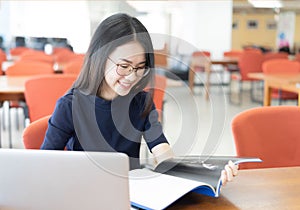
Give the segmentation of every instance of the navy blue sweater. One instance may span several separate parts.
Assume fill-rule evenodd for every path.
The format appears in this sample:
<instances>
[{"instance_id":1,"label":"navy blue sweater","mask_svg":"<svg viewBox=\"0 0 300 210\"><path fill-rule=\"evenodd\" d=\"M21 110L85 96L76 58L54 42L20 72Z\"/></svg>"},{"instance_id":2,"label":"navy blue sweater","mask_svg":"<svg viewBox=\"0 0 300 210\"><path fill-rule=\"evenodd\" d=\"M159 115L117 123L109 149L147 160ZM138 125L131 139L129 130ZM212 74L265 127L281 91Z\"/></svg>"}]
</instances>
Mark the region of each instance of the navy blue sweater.
<instances>
[{"instance_id":1,"label":"navy blue sweater","mask_svg":"<svg viewBox=\"0 0 300 210\"><path fill-rule=\"evenodd\" d=\"M152 110L148 116L142 116L145 104L146 97L148 93L142 92L135 95L131 94L124 96L120 96L110 102L96 96L91 96L85 95L76 89L72 89L65 95L58 100L56 107L48 123L48 129L43 143L40 149L59 150L66 148L69 150L82 151L113 151L126 153L130 158L131 168L135 168L139 166L139 157L141 141L143 136L150 150L155 146L161 143L168 143L162 131L161 125L158 121L158 116L153 103Z\"/></svg>"}]
</instances>

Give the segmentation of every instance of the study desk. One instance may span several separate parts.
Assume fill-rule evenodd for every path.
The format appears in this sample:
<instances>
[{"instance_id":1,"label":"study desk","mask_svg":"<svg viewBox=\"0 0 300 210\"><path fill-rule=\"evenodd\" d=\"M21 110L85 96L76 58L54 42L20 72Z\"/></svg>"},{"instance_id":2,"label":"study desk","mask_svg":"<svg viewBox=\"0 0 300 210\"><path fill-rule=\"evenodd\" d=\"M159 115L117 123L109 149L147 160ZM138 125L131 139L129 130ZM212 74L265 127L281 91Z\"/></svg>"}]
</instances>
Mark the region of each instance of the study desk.
<instances>
[{"instance_id":1,"label":"study desk","mask_svg":"<svg viewBox=\"0 0 300 210\"><path fill-rule=\"evenodd\" d=\"M189 71L189 86L192 92L193 92L194 83L195 73L193 70L195 67L196 66L203 66L206 74L206 79L205 83L206 91L206 99L210 98L209 97L210 83L210 78L212 71L211 72L212 66L213 65L223 65L221 66L226 67L229 65L237 65L238 63L238 58L234 57L223 57L225 58L217 59L210 59L206 58L197 60L192 60L191 65L191 67Z\"/></svg>"},{"instance_id":2,"label":"study desk","mask_svg":"<svg viewBox=\"0 0 300 210\"><path fill-rule=\"evenodd\" d=\"M254 79L263 80L264 82L264 106L270 106L271 104L271 97L272 89L274 88L292 92L297 93L299 96L300 92L300 88L296 86L296 82L300 82L300 73L296 74L274 74L254 73L249 73L248 75L249 77ZM298 97L298 106L300 106L300 97Z\"/></svg>"},{"instance_id":3,"label":"study desk","mask_svg":"<svg viewBox=\"0 0 300 210\"><path fill-rule=\"evenodd\" d=\"M193 210L197 209L214 210L253 210L251 209L260 210L281 210L285 209L292 210L300 209L300 201L299 197L300 193L300 167L289 167L285 168L254 169L240 170L238 175L233 181L222 187L220 198L215 198L194 193L189 193L169 207L168 210Z\"/></svg>"}]
</instances>

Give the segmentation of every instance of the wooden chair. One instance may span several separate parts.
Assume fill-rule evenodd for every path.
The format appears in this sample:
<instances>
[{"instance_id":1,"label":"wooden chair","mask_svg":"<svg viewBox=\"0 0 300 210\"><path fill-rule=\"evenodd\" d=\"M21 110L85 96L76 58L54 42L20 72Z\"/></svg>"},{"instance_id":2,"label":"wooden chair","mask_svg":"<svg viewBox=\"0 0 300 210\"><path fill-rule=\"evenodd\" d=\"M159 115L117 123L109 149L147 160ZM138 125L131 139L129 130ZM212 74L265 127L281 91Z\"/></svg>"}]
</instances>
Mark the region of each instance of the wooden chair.
<instances>
[{"instance_id":1,"label":"wooden chair","mask_svg":"<svg viewBox=\"0 0 300 210\"><path fill-rule=\"evenodd\" d=\"M33 122L38 119L42 117L46 116L50 114L54 111L55 105L57 100L66 93L68 89L70 89L73 83L77 77L76 75L67 75L60 74L56 75L47 75L35 77L27 80L25 84L25 90L24 94L29 113L30 122Z\"/></svg>"},{"instance_id":2,"label":"wooden chair","mask_svg":"<svg viewBox=\"0 0 300 210\"><path fill-rule=\"evenodd\" d=\"M31 123L24 129L23 134L23 142L25 149L40 149L40 148L42 144L43 143L47 128L48 128L48 122L51 116L52 115L48 115L48 116L43 117Z\"/></svg>"},{"instance_id":3,"label":"wooden chair","mask_svg":"<svg viewBox=\"0 0 300 210\"><path fill-rule=\"evenodd\" d=\"M295 61L293 61L286 59L274 59L266 61L265 61L262 66L263 72L266 74L278 74L282 73L286 74L295 74L300 73L300 63ZM279 100L280 105L282 100L296 100L298 99L298 95L299 94L286 91L282 91L278 89L273 89L272 92L271 97Z\"/></svg>"},{"instance_id":4,"label":"wooden chair","mask_svg":"<svg viewBox=\"0 0 300 210\"><path fill-rule=\"evenodd\" d=\"M249 163L241 164L241 168L262 168L277 167L296 166L300 166L300 140L299 136L300 118L300 107L294 106L275 106L271 107L263 107L255 108L241 112L235 116L232 122L232 129L236 150L238 156L257 157L262 159L263 163Z\"/></svg>"}]
</instances>

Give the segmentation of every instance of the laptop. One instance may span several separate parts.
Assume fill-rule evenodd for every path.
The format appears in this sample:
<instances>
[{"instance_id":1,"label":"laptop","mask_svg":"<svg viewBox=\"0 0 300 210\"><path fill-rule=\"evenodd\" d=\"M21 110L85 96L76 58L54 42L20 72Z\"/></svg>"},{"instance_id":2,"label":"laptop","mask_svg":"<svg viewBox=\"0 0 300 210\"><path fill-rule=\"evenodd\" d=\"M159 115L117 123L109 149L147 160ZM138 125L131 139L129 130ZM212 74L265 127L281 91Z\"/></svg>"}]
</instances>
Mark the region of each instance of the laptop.
<instances>
[{"instance_id":1,"label":"laptop","mask_svg":"<svg viewBox=\"0 0 300 210\"><path fill-rule=\"evenodd\" d=\"M129 181L128 177L129 167L129 161L127 155L121 153L99 152L52 151L42 150L8 149L0 149L0 210L7 210L84 210L108 209L117 210L130 209L129 188Z\"/></svg>"}]
</instances>

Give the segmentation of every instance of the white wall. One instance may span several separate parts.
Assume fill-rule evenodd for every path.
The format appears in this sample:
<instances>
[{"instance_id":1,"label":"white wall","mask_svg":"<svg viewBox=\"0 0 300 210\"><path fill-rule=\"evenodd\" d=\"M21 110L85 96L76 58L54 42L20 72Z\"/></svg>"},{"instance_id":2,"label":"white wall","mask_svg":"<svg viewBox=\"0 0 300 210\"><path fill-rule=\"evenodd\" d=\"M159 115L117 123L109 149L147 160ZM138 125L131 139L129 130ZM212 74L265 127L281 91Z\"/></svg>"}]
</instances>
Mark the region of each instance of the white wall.
<instances>
[{"instance_id":1,"label":"white wall","mask_svg":"<svg viewBox=\"0 0 300 210\"><path fill-rule=\"evenodd\" d=\"M205 1L185 1L180 2L180 10L177 10L175 14L172 15L172 29L171 34L180 38L190 43L198 49L203 50L207 50L211 52L213 57L222 57L223 52L231 48L231 36L232 14L232 0L220 1ZM189 49L180 49L184 52L189 52Z\"/></svg>"},{"instance_id":2,"label":"white wall","mask_svg":"<svg viewBox=\"0 0 300 210\"><path fill-rule=\"evenodd\" d=\"M0 13L1 17L0 28L4 25L5 31L0 31L8 37L14 36L37 37L55 37L68 38L68 39L76 52L85 52L87 48L90 38L90 25L88 7L86 1L5 1L1 2L6 7L1 7Z\"/></svg>"},{"instance_id":3,"label":"white wall","mask_svg":"<svg viewBox=\"0 0 300 210\"><path fill-rule=\"evenodd\" d=\"M194 48L201 50L207 50L211 51L213 57L221 57L223 52L230 49L231 44L232 4L232 0L202 0L200 1L132 1L130 6L125 6L125 1L1 1L0 16L0 34L3 33L8 36L15 36L19 35L26 36L45 36L49 37L54 36L68 38L76 51L85 51L90 40L91 33L104 17L109 15L108 12L126 12L132 15L138 15L132 8L132 7L145 14L138 17L146 26L150 33L159 33L168 37L173 37L178 38L178 40L172 42L174 48L184 54L190 54ZM155 40L155 45L161 45L162 38ZM187 44L176 46L179 39ZM11 9L5 8L8 3ZM89 27L92 23L92 28Z\"/></svg>"}]
</instances>

